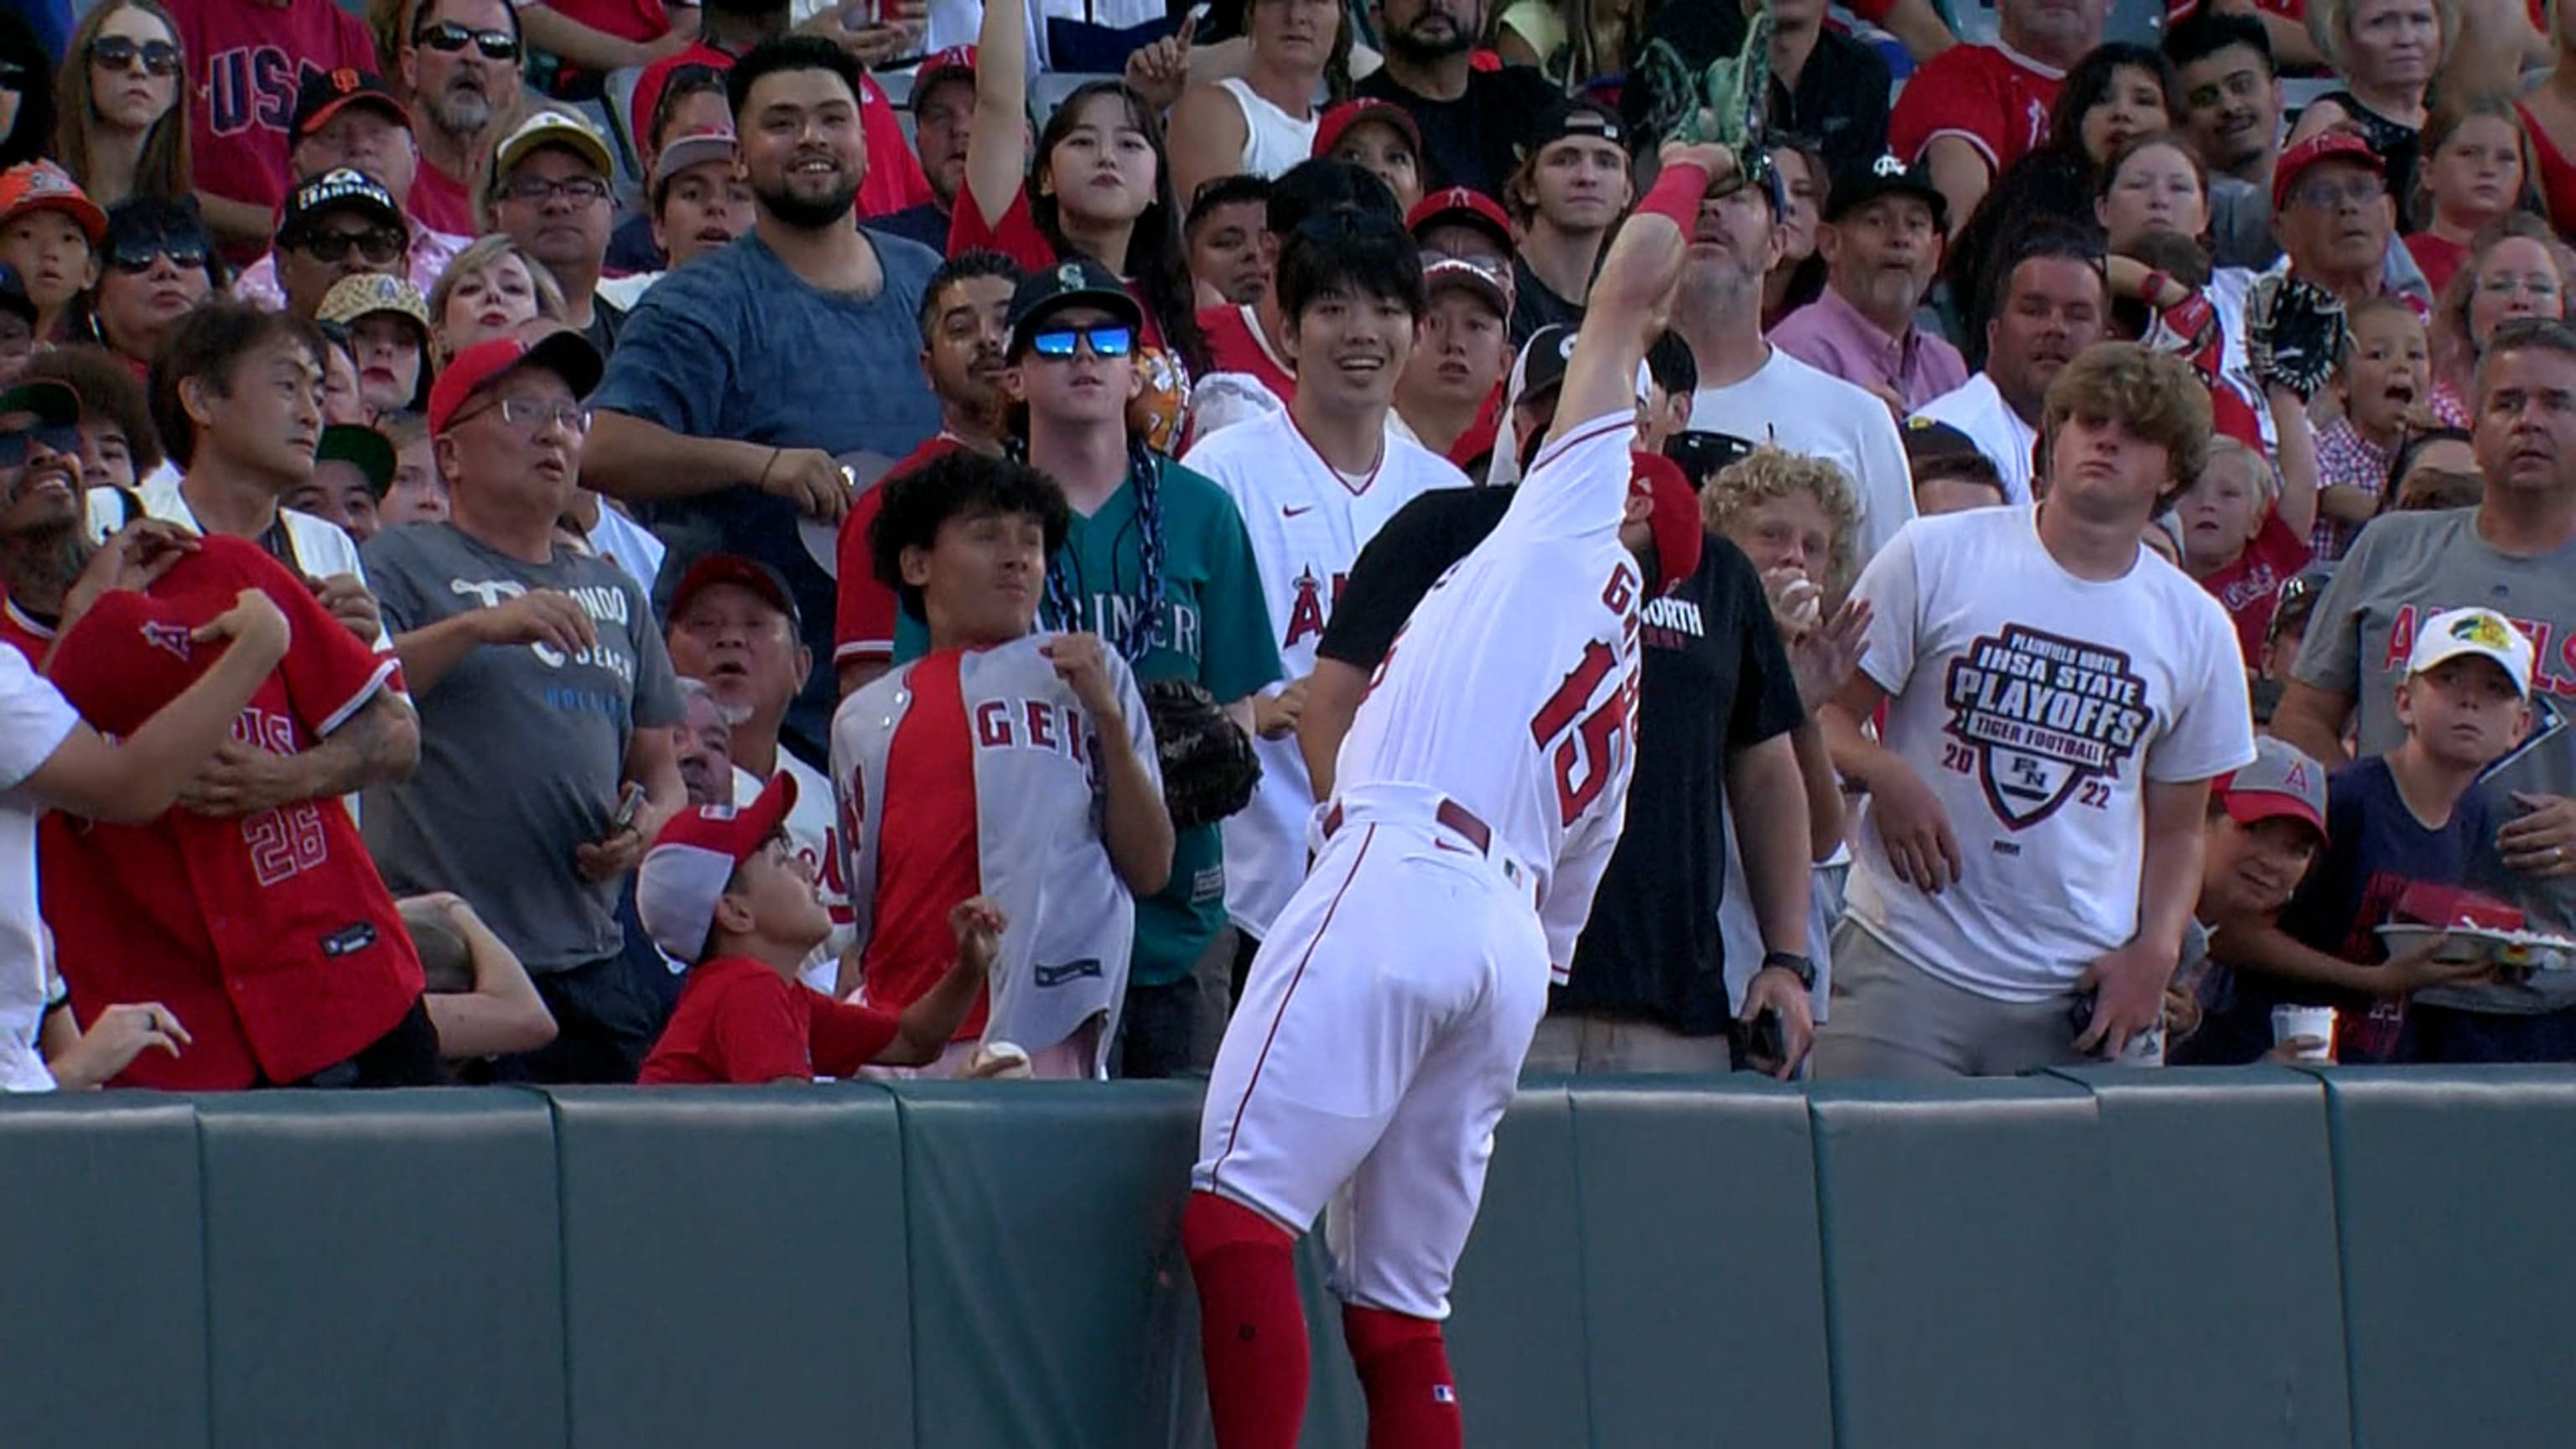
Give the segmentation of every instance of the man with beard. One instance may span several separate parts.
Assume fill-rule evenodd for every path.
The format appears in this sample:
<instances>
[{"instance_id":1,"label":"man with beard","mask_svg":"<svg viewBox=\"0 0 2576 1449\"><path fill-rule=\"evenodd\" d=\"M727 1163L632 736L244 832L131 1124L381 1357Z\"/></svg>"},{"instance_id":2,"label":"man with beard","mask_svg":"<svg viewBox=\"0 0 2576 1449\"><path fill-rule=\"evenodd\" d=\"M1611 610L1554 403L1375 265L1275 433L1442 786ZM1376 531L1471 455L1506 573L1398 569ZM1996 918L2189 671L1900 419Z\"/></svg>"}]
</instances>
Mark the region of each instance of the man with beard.
<instances>
[{"instance_id":1,"label":"man with beard","mask_svg":"<svg viewBox=\"0 0 2576 1449\"><path fill-rule=\"evenodd\" d=\"M1510 337L1516 347L1544 325L1579 327L1595 267L1611 231L1635 195L1623 142L1626 128L1616 112L1596 100L1574 99L1560 102L1540 121L1523 163L1506 188L1504 199L1523 235L1514 263L1515 302Z\"/></svg>"},{"instance_id":2,"label":"man with beard","mask_svg":"<svg viewBox=\"0 0 2576 1449\"><path fill-rule=\"evenodd\" d=\"M2104 336L2108 320L2108 288L2099 241L2065 229L2043 229L2025 237L2003 279L1988 331L1988 366L1959 387L1916 410L1914 417L1950 425L1966 435L1997 468L2008 502L2017 505L2033 501L2034 456L2047 390L2070 360Z\"/></svg>"},{"instance_id":3,"label":"man with beard","mask_svg":"<svg viewBox=\"0 0 2576 1449\"><path fill-rule=\"evenodd\" d=\"M493 163L491 213L495 225L550 271L563 290L565 323L584 334L604 357L613 353L626 313L597 294L614 214L612 178L614 166L607 137L587 120L565 112L543 110L532 115L500 143Z\"/></svg>"},{"instance_id":4,"label":"man with beard","mask_svg":"<svg viewBox=\"0 0 2576 1449\"><path fill-rule=\"evenodd\" d=\"M939 403L942 428L855 499L839 533L833 662L843 698L883 672L892 660L899 603L893 587L875 576L872 530L884 500L886 482L958 449L1000 457L1007 401L1002 389L1009 333L1009 304L1022 275L1017 264L997 251L967 251L943 264L930 281L920 315L921 369Z\"/></svg>"},{"instance_id":5,"label":"man with beard","mask_svg":"<svg viewBox=\"0 0 2576 1449\"><path fill-rule=\"evenodd\" d=\"M1670 323L1689 345L1698 374L1688 427L1728 435L1828 459L1854 481L1862 511L1859 545L1862 560L1875 553L1913 513L1911 485L1902 440L1887 407L1869 392L1802 362L1766 339L1761 320L1763 278L1782 254L1784 194L1777 169L1766 167L1753 179L1722 186L1700 204Z\"/></svg>"},{"instance_id":6,"label":"man with beard","mask_svg":"<svg viewBox=\"0 0 2576 1449\"><path fill-rule=\"evenodd\" d=\"M396 56L401 82L411 97L409 111L421 162L406 207L414 218L436 232L469 239L479 233L472 194L477 166L491 153L518 93L521 37L518 10L504 0L427 0L418 10Z\"/></svg>"},{"instance_id":7,"label":"man with beard","mask_svg":"<svg viewBox=\"0 0 2576 1449\"><path fill-rule=\"evenodd\" d=\"M631 316L595 402L600 412L587 452L586 484L642 505L685 565L706 552L736 552L777 569L789 582L813 657L830 659L834 584L799 531L827 536L850 509L852 480L835 456L862 451L900 458L941 427L941 409L913 366L920 346L916 322L940 259L926 247L858 229L853 209L871 162L860 116L863 78L855 61L828 40L793 35L758 46L729 73L729 96L756 215L749 235L658 282ZM809 759L823 759L836 692L830 669L818 667L789 713L785 739Z\"/></svg>"},{"instance_id":8,"label":"man with beard","mask_svg":"<svg viewBox=\"0 0 2576 1449\"><path fill-rule=\"evenodd\" d=\"M1946 201L1925 171L1888 155L1848 186L1834 188L1818 240L1828 268L1826 289L1818 300L1792 314L1771 334L1775 345L1799 360L1878 394L1901 417L1967 382L1966 361L1948 341L1915 327L1915 313L1938 272L1947 225Z\"/></svg>"},{"instance_id":9,"label":"man with beard","mask_svg":"<svg viewBox=\"0 0 2576 1449\"><path fill-rule=\"evenodd\" d=\"M1500 194L1540 121L1559 97L1540 70L1530 67L1506 67L1492 71L1475 70L1469 63L1489 20L1486 0L1377 0L1372 13L1384 47L1384 65L1353 87L1356 96L1392 101L1412 113L1421 133L1428 170L1425 186L1466 187L1489 196Z\"/></svg>"}]
</instances>

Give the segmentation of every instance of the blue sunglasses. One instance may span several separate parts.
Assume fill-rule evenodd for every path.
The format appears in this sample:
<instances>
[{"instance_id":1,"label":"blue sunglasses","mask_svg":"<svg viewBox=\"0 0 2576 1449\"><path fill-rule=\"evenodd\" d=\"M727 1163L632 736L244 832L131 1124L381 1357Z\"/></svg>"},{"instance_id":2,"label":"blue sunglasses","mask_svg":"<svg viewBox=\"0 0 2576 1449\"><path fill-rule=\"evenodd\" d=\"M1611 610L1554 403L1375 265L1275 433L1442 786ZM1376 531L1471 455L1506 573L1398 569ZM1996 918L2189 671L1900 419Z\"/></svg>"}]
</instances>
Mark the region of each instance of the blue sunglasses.
<instances>
[{"instance_id":1,"label":"blue sunglasses","mask_svg":"<svg viewBox=\"0 0 2576 1449\"><path fill-rule=\"evenodd\" d=\"M1086 327L1055 328L1031 334L1030 346L1037 355L1055 359L1072 358L1079 344L1087 343L1096 356L1104 358L1126 357L1133 351L1134 329L1123 325L1097 325Z\"/></svg>"}]
</instances>

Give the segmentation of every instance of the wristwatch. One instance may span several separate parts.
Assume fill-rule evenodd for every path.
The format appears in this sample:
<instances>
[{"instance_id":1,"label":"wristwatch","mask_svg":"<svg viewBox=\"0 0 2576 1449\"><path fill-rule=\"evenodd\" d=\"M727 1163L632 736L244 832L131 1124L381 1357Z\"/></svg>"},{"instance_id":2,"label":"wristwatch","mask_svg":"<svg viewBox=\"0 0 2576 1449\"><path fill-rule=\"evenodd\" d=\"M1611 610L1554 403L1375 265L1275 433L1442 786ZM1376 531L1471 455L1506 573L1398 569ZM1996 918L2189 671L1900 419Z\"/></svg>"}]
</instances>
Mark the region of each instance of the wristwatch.
<instances>
[{"instance_id":1,"label":"wristwatch","mask_svg":"<svg viewBox=\"0 0 2576 1449\"><path fill-rule=\"evenodd\" d=\"M1808 956L1780 951L1766 952L1759 969L1783 969L1796 977L1803 989L1812 990L1816 981L1816 967Z\"/></svg>"}]
</instances>

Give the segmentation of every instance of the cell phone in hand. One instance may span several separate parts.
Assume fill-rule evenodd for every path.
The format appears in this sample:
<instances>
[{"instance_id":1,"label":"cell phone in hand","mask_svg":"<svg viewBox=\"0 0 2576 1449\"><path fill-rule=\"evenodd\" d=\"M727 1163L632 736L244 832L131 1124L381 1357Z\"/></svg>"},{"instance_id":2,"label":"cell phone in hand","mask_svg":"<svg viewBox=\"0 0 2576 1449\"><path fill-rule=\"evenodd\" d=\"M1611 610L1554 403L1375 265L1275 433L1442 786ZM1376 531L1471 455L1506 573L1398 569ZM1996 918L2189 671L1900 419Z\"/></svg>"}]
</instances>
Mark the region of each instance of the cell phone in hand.
<instances>
[{"instance_id":1,"label":"cell phone in hand","mask_svg":"<svg viewBox=\"0 0 2576 1449\"><path fill-rule=\"evenodd\" d=\"M1739 1069L1775 1076L1787 1060L1784 1024L1777 1009L1766 1007L1752 1023L1730 1022L1729 1028L1734 1054Z\"/></svg>"},{"instance_id":2,"label":"cell phone in hand","mask_svg":"<svg viewBox=\"0 0 2576 1449\"><path fill-rule=\"evenodd\" d=\"M646 797L645 789L639 783L627 782L618 805L610 820L608 834L613 836L633 828Z\"/></svg>"},{"instance_id":3,"label":"cell phone in hand","mask_svg":"<svg viewBox=\"0 0 2576 1449\"><path fill-rule=\"evenodd\" d=\"M2077 993L2071 1001L2068 1013L2071 1038L2079 1041L2090 1028L2098 1005L2098 991L2088 989Z\"/></svg>"}]
</instances>

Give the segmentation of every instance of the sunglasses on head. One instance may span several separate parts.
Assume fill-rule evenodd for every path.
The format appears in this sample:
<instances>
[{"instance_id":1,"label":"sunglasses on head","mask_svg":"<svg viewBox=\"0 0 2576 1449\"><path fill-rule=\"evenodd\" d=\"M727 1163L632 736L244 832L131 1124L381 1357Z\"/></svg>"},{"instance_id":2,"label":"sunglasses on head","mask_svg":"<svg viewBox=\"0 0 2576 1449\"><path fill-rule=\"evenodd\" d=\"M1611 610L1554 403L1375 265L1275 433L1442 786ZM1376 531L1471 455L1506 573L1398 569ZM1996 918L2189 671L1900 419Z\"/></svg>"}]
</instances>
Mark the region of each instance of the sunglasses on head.
<instances>
[{"instance_id":1,"label":"sunglasses on head","mask_svg":"<svg viewBox=\"0 0 2576 1449\"><path fill-rule=\"evenodd\" d=\"M25 464L30 454L30 440L39 443L56 455L72 455L80 451L77 425L38 423L25 428L0 431L0 467L15 468Z\"/></svg>"},{"instance_id":2,"label":"sunglasses on head","mask_svg":"<svg viewBox=\"0 0 2576 1449\"><path fill-rule=\"evenodd\" d=\"M520 45L516 37L504 30L472 30L453 21L420 28L414 35L414 43L443 53L454 54L463 52L469 44L475 47L486 60L511 62L519 57Z\"/></svg>"},{"instance_id":3,"label":"sunglasses on head","mask_svg":"<svg viewBox=\"0 0 2576 1449\"><path fill-rule=\"evenodd\" d=\"M1056 359L1075 357L1078 344L1087 343L1094 355L1105 358L1125 357L1131 353L1134 343L1133 329L1123 324L1102 324L1082 327L1053 327L1031 334L1030 347L1039 356Z\"/></svg>"},{"instance_id":4,"label":"sunglasses on head","mask_svg":"<svg viewBox=\"0 0 2576 1449\"><path fill-rule=\"evenodd\" d=\"M323 230L308 231L295 244L295 248L326 264L336 264L346 260L354 249L368 264L389 265L401 255L404 239L400 233L386 229L376 229L360 233Z\"/></svg>"},{"instance_id":5,"label":"sunglasses on head","mask_svg":"<svg viewBox=\"0 0 2576 1449\"><path fill-rule=\"evenodd\" d=\"M107 262L114 268L132 275L151 271L159 258L166 256L182 270L204 268L210 249L201 233L132 235L112 239L107 249Z\"/></svg>"},{"instance_id":6,"label":"sunglasses on head","mask_svg":"<svg viewBox=\"0 0 2576 1449\"><path fill-rule=\"evenodd\" d=\"M164 77L176 75L181 67L178 47L168 41L154 40L139 42L130 37L104 36L91 41L87 53L92 65L113 70L130 69L138 57L149 76Z\"/></svg>"}]
</instances>

